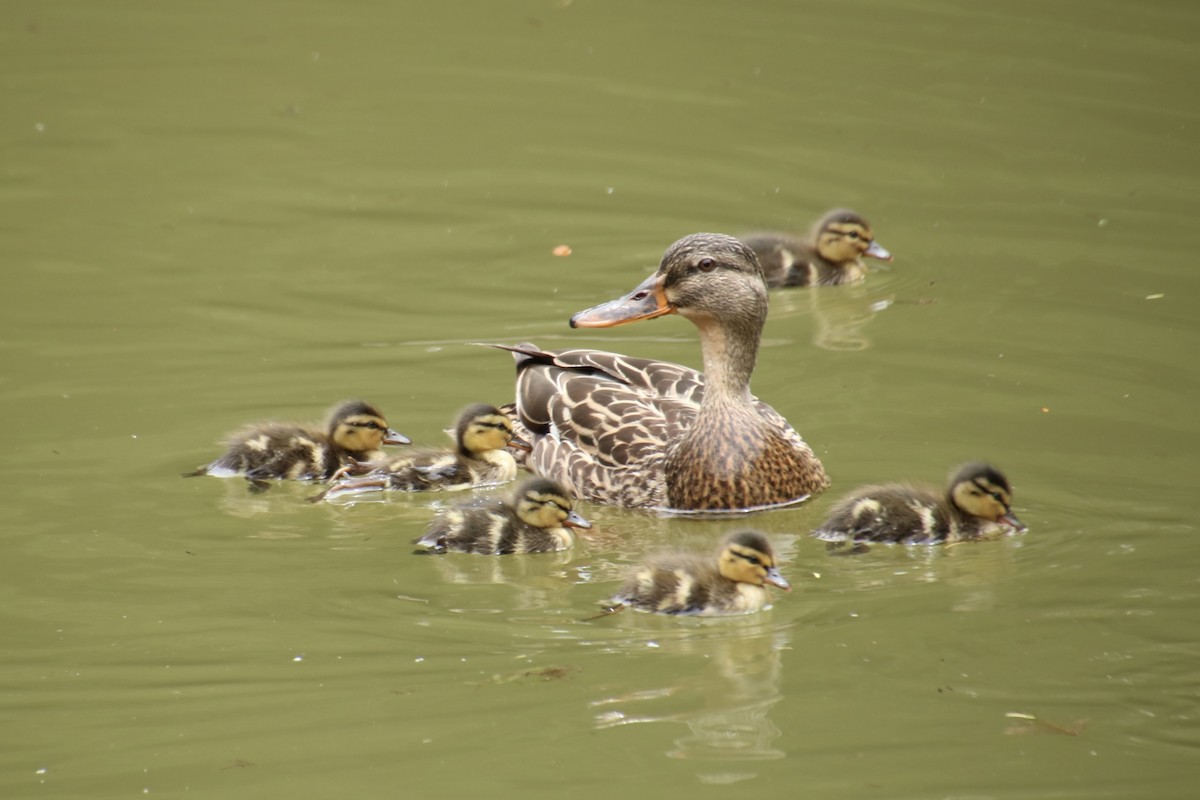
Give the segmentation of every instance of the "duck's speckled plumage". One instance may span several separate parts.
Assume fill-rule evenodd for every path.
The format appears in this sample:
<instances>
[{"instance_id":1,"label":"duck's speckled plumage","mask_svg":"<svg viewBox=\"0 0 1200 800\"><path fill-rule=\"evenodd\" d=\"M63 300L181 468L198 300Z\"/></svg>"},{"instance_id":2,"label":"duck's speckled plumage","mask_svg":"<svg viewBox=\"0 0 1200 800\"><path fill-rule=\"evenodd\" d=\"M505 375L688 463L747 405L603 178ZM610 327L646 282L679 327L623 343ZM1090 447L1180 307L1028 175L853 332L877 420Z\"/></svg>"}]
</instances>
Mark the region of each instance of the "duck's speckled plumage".
<instances>
[{"instance_id":1,"label":"duck's speckled plumage","mask_svg":"<svg viewBox=\"0 0 1200 800\"><path fill-rule=\"evenodd\" d=\"M298 424L271 422L249 425L226 438L226 452L218 459L184 475L188 477L207 474L219 477L242 475L255 483L266 479L325 480L344 467L384 455L380 448L385 444L409 444L408 439L389 428L386 419L378 408L360 399L341 403L331 411L324 430Z\"/></svg>"},{"instance_id":2,"label":"duck's speckled plumage","mask_svg":"<svg viewBox=\"0 0 1200 800\"><path fill-rule=\"evenodd\" d=\"M494 406L481 403L469 406L458 415L453 433L455 444L453 449L408 449L399 455L358 465L349 470L351 476L336 482L313 501L384 490L407 491L431 491L456 490L508 482L516 478L517 464L512 454L506 449L513 441L512 423L509 416Z\"/></svg>"},{"instance_id":3,"label":"duck's speckled plumage","mask_svg":"<svg viewBox=\"0 0 1200 800\"><path fill-rule=\"evenodd\" d=\"M519 434L534 444L526 465L534 472L560 482L579 497L620 506L684 510L721 510L755 508L797 501L826 488L828 480L817 456L780 414L750 394L749 385L767 312L767 292L755 254L739 240L718 234L694 234L669 247L657 272L629 295L574 315L573 327L605 327L677 312L699 328L705 373L675 364L593 350L543 351L530 344L505 348L517 354L516 410Z\"/></svg>"},{"instance_id":4,"label":"duck's speckled plumage","mask_svg":"<svg viewBox=\"0 0 1200 800\"><path fill-rule=\"evenodd\" d=\"M1025 530L1011 510L1012 488L1005 476L993 467L982 463L972 463L956 470L943 493L931 488L898 483L862 487L839 501L814 536L832 542L891 542L907 544L928 544L984 538L1008 530Z\"/></svg>"},{"instance_id":5,"label":"duck's speckled plumage","mask_svg":"<svg viewBox=\"0 0 1200 800\"><path fill-rule=\"evenodd\" d=\"M449 551L491 555L553 552L571 548L575 541L570 528L587 528L591 525L574 511L572 498L561 486L543 478L532 478L518 486L510 499L483 498L442 511L431 524L426 534L413 542L438 554Z\"/></svg>"},{"instance_id":6,"label":"duck's speckled plumage","mask_svg":"<svg viewBox=\"0 0 1200 800\"><path fill-rule=\"evenodd\" d=\"M861 258L866 256L886 261L891 261L892 254L876 242L870 225L861 215L847 209L835 209L827 213L815 223L807 238L785 233L764 232L747 234L741 238L754 250L760 261L769 287L817 286L838 285L862 281L867 273Z\"/></svg>"},{"instance_id":7,"label":"duck's speckled plumage","mask_svg":"<svg viewBox=\"0 0 1200 800\"><path fill-rule=\"evenodd\" d=\"M633 570L623 586L605 605L613 611L626 607L662 614L708 616L750 613L764 608L771 600L767 584L789 591L791 587L778 571L772 549L766 536L754 531L743 531L731 535L724 540L716 556L674 552L658 554Z\"/></svg>"}]
</instances>

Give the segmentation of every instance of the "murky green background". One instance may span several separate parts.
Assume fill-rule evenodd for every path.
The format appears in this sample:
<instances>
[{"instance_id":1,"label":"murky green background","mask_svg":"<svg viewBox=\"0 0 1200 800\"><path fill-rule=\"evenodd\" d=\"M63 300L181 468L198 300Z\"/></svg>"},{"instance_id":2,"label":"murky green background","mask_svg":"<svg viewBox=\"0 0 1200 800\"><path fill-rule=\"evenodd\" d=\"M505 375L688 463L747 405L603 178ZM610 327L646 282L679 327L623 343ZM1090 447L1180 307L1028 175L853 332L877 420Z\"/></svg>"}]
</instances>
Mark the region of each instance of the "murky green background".
<instances>
[{"instance_id":1,"label":"murky green background","mask_svg":"<svg viewBox=\"0 0 1200 800\"><path fill-rule=\"evenodd\" d=\"M1200 7L1176 2L903 0L739 3L530 0L514 3L10 1L0 9L0 413L5 421L3 525L0 529L0 795L13 798L208 797L727 796L729 791L829 798L1192 798L1198 771L1200 559L1194 525L1198 444L1196 220L1200 215ZM401 497L349 507L312 507L304 485L249 496L239 481L181 480L178 473L214 457L221 434L256 418L313 419L344 396L371 398L414 440L433 443L461 405L511 398L511 360L465 342L533 340L545 346L592 345L699 365L695 331L677 318L606 332L570 332L567 315L633 287L676 237L699 230L797 229L834 204L858 208L897 260L862 286L776 294L753 388L791 419L823 457L836 486L810 505L749 520L773 535L797 590L757 617L703 622L632 615L580 624L630 563L663 544L707 548L735 522L668 520L586 505L596 533L564 558L414 558L409 543L447 497ZM863 482L903 478L940 482L952 465L985 457L1009 472L1027 536L942 550L877 548L861 558L833 558L805 536L839 494ZM1023 725L1005 713L1029 713L1080 735Z\"/></svg>"}]
</instances>

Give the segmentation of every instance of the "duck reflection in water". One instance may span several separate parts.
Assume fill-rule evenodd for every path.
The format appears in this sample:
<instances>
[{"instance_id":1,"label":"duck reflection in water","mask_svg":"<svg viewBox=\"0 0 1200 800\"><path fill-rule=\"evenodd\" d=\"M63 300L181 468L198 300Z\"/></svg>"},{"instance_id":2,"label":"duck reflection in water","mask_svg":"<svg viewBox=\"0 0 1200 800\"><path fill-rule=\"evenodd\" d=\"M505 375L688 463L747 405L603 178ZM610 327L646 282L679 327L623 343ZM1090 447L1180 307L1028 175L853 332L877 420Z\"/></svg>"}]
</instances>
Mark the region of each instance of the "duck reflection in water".
<instances>
[{"instance_id":1,"label":"duck reflection in water","mask_svg":"<svg viewBox=\"0 0 1200 800\"><path fill-rule=\"evenodd\" d=\"M682 676L678 682L597 699L590 703L596 727L603 730L631 724L667 722L681 723L689 729L686 735L676 738L664 754L670 758L703 762L761 761L781 758L786 754L774 745L782 733L770 717L771 708L781 699L782 652L789 646L789 636L784 626L771 622L769 615L692 621L686 630L678 629L679 620L662 619L662 635L654 640L655 649L676 655L693 656L706 666L702 674ZM739 771L700 774L701 780L710 783L728 783L755 776ZM641 636L625 643L630 652L645 652L647 641ZM659 623L660 618L638 615L638 621L652 620Z\"/></svg>"},{"instance_id":2,"label":"duck reflection in water","mask_svg":"<svg viewBox=\"0 0 1200 800\"><path fill-rule=\"evenodd\" d=\"M786 754L774 745L782 733L771 718L771 709L781 698L782 653L790 646L789 623L780 622L769 609L758 613L712 617L624 614L613 618L620 631L628 631L631 635L608 645L610 649L627 653L629 658L645 658L649 647L656 657L669 653L675 663L697 664L697 671L677 670L666 682L644 688L632 688L590 702L597 729L608 729L636 723L671 722L685 724L689 733L675 739L665 753L669 758L709 762L749 762L781 758ZM706 783L728 783L754 776L739 770L707 773L697 776ZM784 537L773 542L784 563L792 563L797 537ZM647 674L661 675L656 664L647 664ZM623 675L637 675L636 664Z\"/></svg>"}]
</instances>

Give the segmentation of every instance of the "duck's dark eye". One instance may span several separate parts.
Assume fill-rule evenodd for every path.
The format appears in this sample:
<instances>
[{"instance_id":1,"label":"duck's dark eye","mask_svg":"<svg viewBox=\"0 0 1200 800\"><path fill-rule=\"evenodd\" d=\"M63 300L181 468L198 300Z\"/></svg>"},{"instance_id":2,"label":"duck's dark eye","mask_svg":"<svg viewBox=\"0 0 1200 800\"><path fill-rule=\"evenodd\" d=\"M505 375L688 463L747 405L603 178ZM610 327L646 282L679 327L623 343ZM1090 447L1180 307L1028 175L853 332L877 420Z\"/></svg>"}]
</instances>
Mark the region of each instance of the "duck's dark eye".
<instances>
[{"instance_id":1,"label":"duck's dark eye","mask_svg":"<svg viewBox=\"0 0 1200 800\"><path fill-rule=\"evenodd\" d=\"M855 240L863 238L859 232L853 230L846 233L848 237Z\"/></svg>"},{"instance_id":2,"label":"duck's dark eye","mask_svg":"<svg viewBox=\"0 0 1200 800\"><path fill-rule=\"evenodd\" d=\"M711 272L716 266L714 259L706 257L700 260L697 265L699 269L705 272Z\"/></svg>"}]
</instances>

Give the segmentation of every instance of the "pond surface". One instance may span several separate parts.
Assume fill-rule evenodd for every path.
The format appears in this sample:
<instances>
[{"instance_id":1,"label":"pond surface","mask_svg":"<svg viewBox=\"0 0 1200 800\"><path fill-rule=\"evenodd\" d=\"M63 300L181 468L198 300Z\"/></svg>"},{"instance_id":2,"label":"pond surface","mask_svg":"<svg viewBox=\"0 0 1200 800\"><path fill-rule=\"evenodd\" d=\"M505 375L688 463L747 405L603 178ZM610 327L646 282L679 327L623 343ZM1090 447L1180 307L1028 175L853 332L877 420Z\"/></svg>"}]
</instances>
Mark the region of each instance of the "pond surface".
<instances>
[{"instance_id":1,"label":"pond surface","mask_svg":"<svg viewBox=\"0 0 1200 800\"><path fill-rule=\"evenodd\" d=\"M16 2L0 11L2 77L0 411L8 421L0 573L4 633L0 785L2 797L453 797L518 792L530 797L727 796L728 790L832 798L1192 798L1200 759L1200 560L1193 512L1200 432L1195 220L1200 216L1199 6L1168 2L911 0L741 4L710 2L329 3ZM243 482L178 477L217 455L220 435L254 419L316 419L339 398L368 397L416 442L437 444L459 407L512 398L512 360L468 342L532 340L545 347L588 346L700 365L695 329L677 317L598 333L567 329L569 314L633 288L672 241L692 231L802 230L833 205L859 209L897 259L859 286L775 293L753 389L790 419L821 455L835 486L806 505L736 520L667 519L584 504L595 531L563 556L417 558L410 545L437 509L466 496L394 496L380 502L311 506L305 484L249 495ZM839 495L862 483L900 479L939 483L955 464L982 457L1007 471L1027 535L942 549L877 547L861 557L833 558L808 534ZM767 531L796 590L754 617L696 622L631 613L584 623L629 565L664 545L706 549L735 524Z\"/></svg>"}]
</instances>

